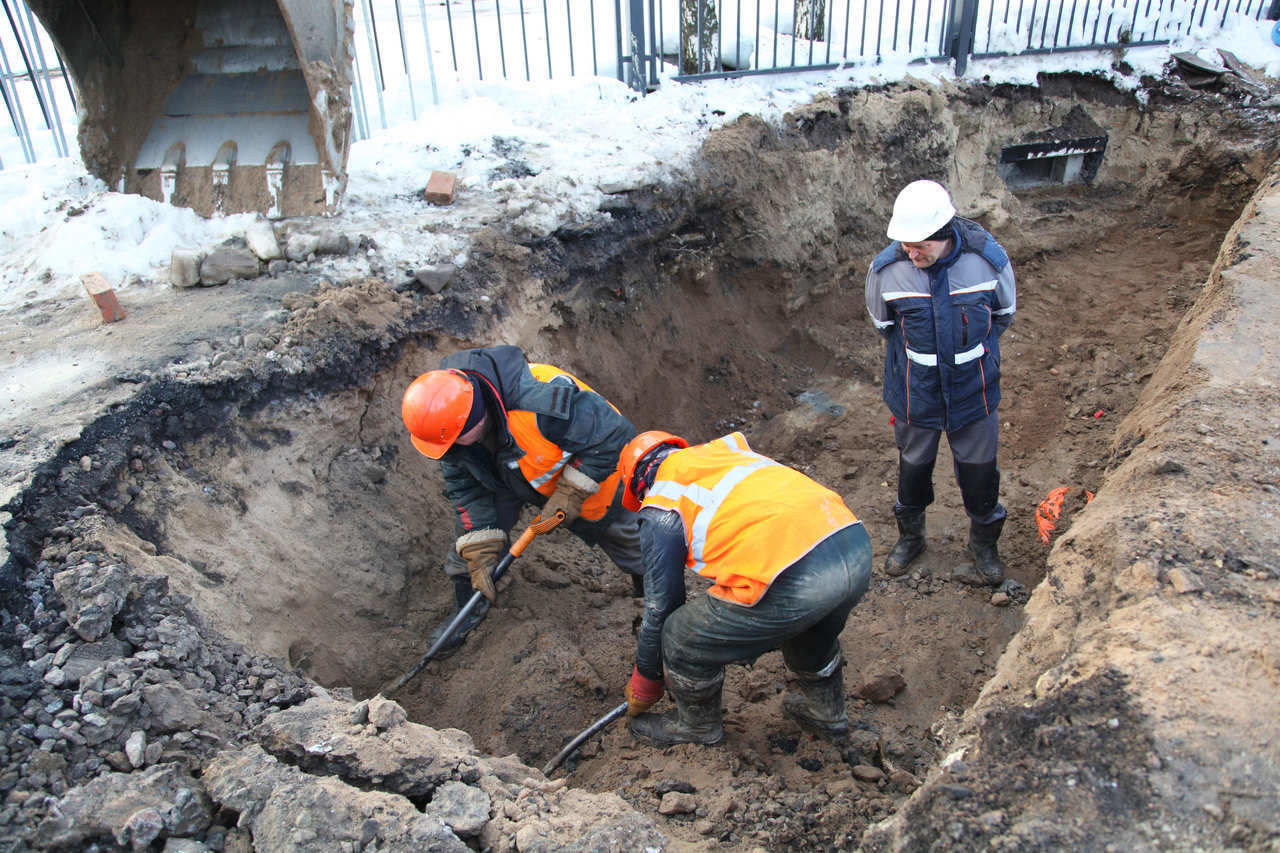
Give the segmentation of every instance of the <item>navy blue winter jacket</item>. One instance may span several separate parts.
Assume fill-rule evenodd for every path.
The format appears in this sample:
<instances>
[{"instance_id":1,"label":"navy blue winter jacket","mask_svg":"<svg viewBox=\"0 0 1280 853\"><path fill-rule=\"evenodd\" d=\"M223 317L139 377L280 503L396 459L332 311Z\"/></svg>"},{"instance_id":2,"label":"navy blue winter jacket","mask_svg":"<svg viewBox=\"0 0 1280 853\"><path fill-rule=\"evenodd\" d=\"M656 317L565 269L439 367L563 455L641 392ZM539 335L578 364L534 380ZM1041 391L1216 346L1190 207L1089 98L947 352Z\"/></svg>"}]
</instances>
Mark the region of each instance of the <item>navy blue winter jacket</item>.
<instances>
[{"instance_id":1,"label":"navy blue winter jacket","mask_svg":"<svg viewBox=\"0 0 1280 853\"><path fill-rule=\"evenodd\" d=\"M873 261L866 280L866 304L873 321L887 341L883 398L894 416L905 423L933 429L958 430L995 412L1000 399L1000 354L998 338L1011 322L1016 308L1015 277L1007 254L990 233L974 222L957 216L952 222L955 244L951 253L924 270L914 266L898 242L891 243Z\"/></svg>"}]
</instances>

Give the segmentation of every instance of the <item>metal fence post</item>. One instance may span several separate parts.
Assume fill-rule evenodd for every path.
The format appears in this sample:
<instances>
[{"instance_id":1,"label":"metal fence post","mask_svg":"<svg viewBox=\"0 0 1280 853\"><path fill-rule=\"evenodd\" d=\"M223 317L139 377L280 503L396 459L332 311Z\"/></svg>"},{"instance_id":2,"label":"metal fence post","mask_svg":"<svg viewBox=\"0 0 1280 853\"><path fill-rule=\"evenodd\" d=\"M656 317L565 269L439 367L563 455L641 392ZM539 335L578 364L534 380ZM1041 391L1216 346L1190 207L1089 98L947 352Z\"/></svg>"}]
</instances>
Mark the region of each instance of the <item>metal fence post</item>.
<instances>
[{"instance_id":1,"label":"metal fence post","mask_svg":"<svg viewBox=\"0 0 1280 853\"><path fill-rule=\"evenodd\" d=\"M967 68L969 58L973 51L978 5L978 0L953 0L943 45L945 53L954 59L957 76L962 76Z\"/></svg>"}]
</instances>

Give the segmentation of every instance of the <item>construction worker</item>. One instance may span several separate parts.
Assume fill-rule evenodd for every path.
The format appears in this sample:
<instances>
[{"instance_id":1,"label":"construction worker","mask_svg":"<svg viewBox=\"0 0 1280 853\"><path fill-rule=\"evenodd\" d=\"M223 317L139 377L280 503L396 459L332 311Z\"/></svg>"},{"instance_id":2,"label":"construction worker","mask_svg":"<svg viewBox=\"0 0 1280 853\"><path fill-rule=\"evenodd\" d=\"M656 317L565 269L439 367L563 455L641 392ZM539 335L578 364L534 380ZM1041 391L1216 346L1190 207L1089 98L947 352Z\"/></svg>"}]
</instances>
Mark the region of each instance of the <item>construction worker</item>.
<instances>
[{"instance_id":1,"label":"construction worker","mask_svg":"<svg viewBox=\"0 0 1280 853\"><path fill-rule=\"evenodd\" d=\"M1004 249L977 223L958 217L947 189L934 181L920 180L905 186L896 199L886 235L894 241L873 260L866 279L866 304L875 326L887 341L883 397L892 414L899 457L899 482L894 512L900 537L885 560L886 575L901 576L925 549L925 511L934 498L932 475L941 434L945 431L954 460L955 475L970 522L968 548L974 562L953 569L952 578L971 585L1000 585L1005 570L996 545L1007 515L998 498L1000 473L997 464L1001 360L998 339L1011 322L1016 308L1014 272Z\"/></svg>"},{"instance_id":2,"label":"construction worker","mask_svg":"<svg viewBox=\"0 0 1280 853\"><path fill-rule=\"evenodd\" d=\"M598 545L631 578L638 595L643 569L636 518L621 507L616 462L620 450L637 431L606 399L573 375L553 366L528 362L523 352L512 345L460 351L443 359L441 368L420 375L407 387L402 400L402 417L416 449L441 463L445 494L456 507L456 541L443 566L453 584L455 616L478 589L484 596L440 652L451 654L486 615L495 595L492 571L509 547L509 535L524 505L540 506L543 518L564 510L566 526L586 543ZM436 629L430 640L434 644L451 619Z\"/></svg>"},{"instance_id":3,"label":"construction worker","mask_svg":"<svg viewBox=\"0 0 1280 853\"><path fill-rule=\"evenodd\" d=\"M721 696L725 664L752 660L780 647L785 663L797 677L797 688L784 697L784 712L809 732L837 739L848 732L839 637L850 612L869 586L872 545L864 528L838 495L798 472L751 450L740 432L691 448L686 440L662 431L642 432L623 449L619 464L626 508L637 511L645 563L644 606L632 676L626 688L630 732L659 746L681 743L716 744L722 739ZM686 599L685 567L713 582L706 594ZM664 686L674 700L675 710L661 715L647 712L663 695Z\"/></svg>"}]
</instances>

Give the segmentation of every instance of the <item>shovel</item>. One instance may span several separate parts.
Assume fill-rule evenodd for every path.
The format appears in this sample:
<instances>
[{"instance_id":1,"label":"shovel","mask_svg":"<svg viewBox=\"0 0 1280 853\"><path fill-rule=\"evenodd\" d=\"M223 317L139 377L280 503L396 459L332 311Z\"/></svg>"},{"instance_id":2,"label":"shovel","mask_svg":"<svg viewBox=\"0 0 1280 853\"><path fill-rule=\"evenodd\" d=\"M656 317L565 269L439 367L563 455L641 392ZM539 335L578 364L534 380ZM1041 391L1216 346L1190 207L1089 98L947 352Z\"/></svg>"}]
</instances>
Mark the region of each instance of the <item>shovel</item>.
<instances>
[{"instance_id":1,"label":"shovel","mask_svg":"<svg viewBox=\"0 0 1280 853\"><path fill-rule=\"evenodd\" d=\"M462 607L437 640L413 667L394 681L379 690L379 696L388 697L402 688L420 672L452 637L483 596L481 592L476 591L466 605ZM492 570L491 576L495 583L500 579L514 561L537 535L550 531L565 519L564 512L558 512L546 520L536 517Z\"/></svg>"},{"instance_id":2,"label":"shovel","mask_svg":"<svg viewBox=\"0 0 1280 853\"><path fill-rule=\"evenodd\" d=\"M543 775L549 778L552 772L570 755L580 747L583 743L612 722L625 714L628 708L628 702L623 702L579 734L542 768Z\"/></svg>"}]
</instances>

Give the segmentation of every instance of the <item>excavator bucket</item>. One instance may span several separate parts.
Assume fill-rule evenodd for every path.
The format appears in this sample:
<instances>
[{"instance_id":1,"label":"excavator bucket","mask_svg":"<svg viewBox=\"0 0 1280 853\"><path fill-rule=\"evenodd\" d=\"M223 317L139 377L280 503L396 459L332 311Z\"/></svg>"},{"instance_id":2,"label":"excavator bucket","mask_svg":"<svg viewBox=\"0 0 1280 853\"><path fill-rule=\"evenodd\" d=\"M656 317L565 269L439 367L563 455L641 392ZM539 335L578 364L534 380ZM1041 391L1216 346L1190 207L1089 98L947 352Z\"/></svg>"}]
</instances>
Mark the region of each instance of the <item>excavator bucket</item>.
<instances>
[{"instance_id":1,"label":"excavator bucket","mask_svg":"<svg viewBox=\"0 0 1280 853\"><path fill-rule=\"evenodd\" d=\"M205 216L256 211L273 218L333 213L344 195L351 124L352 0L27 0L63 56L76 85L80 107L79 143L86 168L114 188L192 209Z\"/></svg>"}]
</instances>

